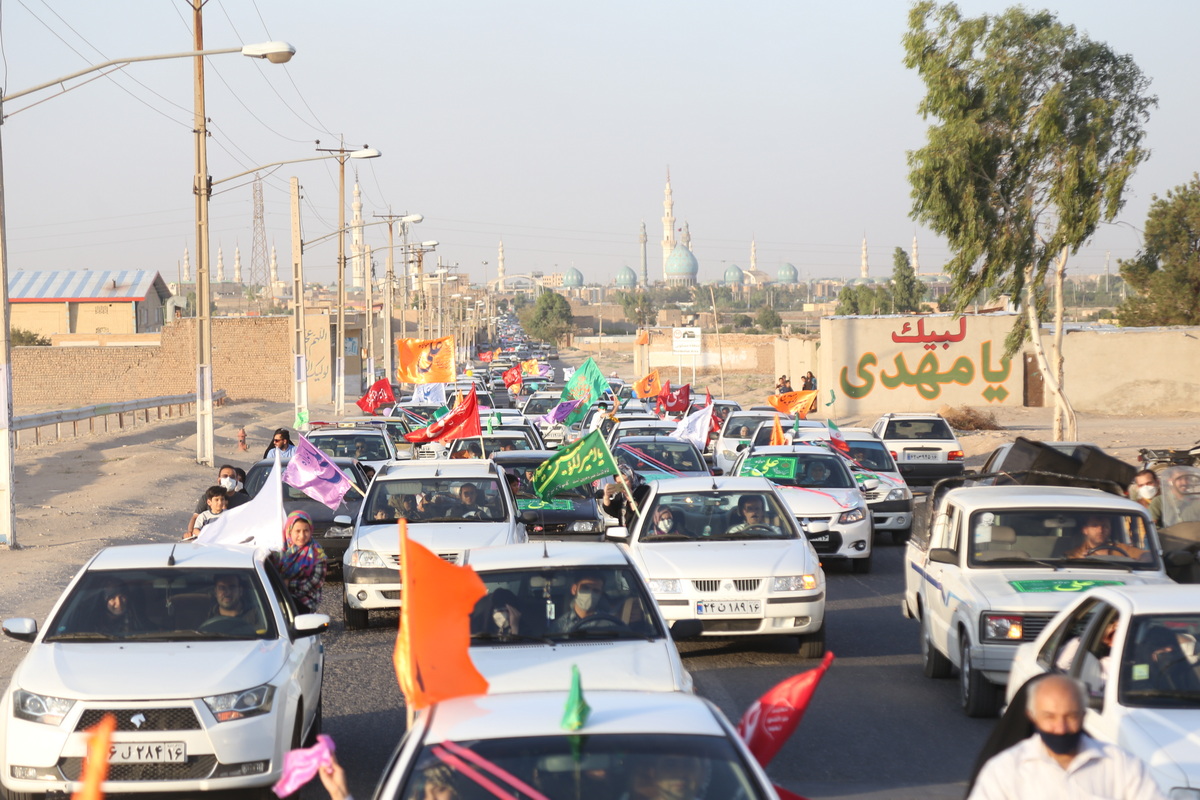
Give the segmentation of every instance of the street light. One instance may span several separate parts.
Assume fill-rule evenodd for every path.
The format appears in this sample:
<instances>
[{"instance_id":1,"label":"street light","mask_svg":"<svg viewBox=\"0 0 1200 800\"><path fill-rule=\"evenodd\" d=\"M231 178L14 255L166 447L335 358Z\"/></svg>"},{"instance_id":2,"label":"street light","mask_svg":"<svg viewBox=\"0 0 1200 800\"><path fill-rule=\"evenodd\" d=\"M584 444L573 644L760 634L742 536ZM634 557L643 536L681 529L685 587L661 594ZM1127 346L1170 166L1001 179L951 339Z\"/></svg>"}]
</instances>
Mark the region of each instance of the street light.
<instances>
[{"instance_id":1,"label":"street light","mask_svg":"<svg viewBox=\"0 0 1200 800\"><path fill-rule=\"evenodd\" d=\"M15 442L12 426L12 409L11 339L10 335L11 311L8 289L7 243L2 148L0 148L0 392L3 409L0 413L0 427L6 439L0 449L0 520L0 546L15 547L15 505L12 491L14 479L13 469ZM112 59L26 89L0 96L0 126L4 119L3 104L90 73L127 65L132 63L194 57L197 63L196 84L197 118L203 120L203 93L202 64L204 56L237 53L241 53L250 57L265 58L275 63L286 63L295 52L294 47L284 42L271 42L240 47L203 50L200 26L200 7L202 0L193 0L196 23L195 35L196 47L192 51L168 54ZM202 161L201 148L204 142L203 121L197 131L197 164ZM211 405L209 409L207 450L211 465ZM197 448L198 461L203 444L198 437ZM208 397L211 404L211 376L209 372ZM202 258L207 259L207 247L202 249ZM197 408L199 426L201 408L198 401ZM208 352L211 355L211 340L207 338ZM202 374L198 360L198 376ZM200 262L207 268L207 260Z\"/></svg>"}]
</instances>

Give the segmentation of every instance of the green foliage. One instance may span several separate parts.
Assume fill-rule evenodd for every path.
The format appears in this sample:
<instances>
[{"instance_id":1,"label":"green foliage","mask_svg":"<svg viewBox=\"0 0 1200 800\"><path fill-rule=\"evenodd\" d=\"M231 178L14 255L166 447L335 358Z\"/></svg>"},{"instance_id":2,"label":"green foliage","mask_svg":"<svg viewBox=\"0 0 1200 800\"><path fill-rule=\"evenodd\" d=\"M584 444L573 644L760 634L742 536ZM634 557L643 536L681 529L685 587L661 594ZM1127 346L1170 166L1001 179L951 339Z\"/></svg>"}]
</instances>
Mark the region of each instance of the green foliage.
<instances>
[{"instance_id":1,"label":"green foliage","mask_svg":"<svg viewBox=\"0 0 1200 800\"><path fill-rule=\"evenodd\" d=\"M12 346L50 346L52 341L48 338L29 330L14 327L10 329L10 342Z\"/></svg>"},{"instance_id":2,"label":"green foliage","mask_svg":"<svg viewBox=\"0 0 1200 800\"><path fill-rule=\"evenodd\" d=\"M617 301L621 306L627 321L639 326L649 325L657 320L657 307L649 294L644 291L624 291L615 293Z\"/></svg>"},{"instance_id":3,"label":"green foliage","mask_svg":"<svg viewBox=\"0 0 1200 800\"><path fill-rule=\"evenodd\" d=\"M896 313L915 312L920 310L925 291L925 286L918 278L913 268L907 251L898 246L894 251L891 296L893 303L893 308Z\"/></svg>"},{"instance_id":4,"label":"green foliage","mask_svg":"<svg viewBox=\"0 0 1200 800\"><path fill-rule=\"evenodd\" d=\"M1019 304L1028 279L1037 306L1045 305L1044 279L1056 256L1074 252L1090 238L1100 220L1112 220L1121 208L1125 187L1136 166L1149 155L1142 147L1143 126L1157 99L1147 93L1149 82L1132 59L1084 36L1049 13L1012 8L1000 14L964 19L956 5L922 0L910 10L908 31L903 38L906 66L919 72L927 90L919 108L925 119L933 118L925 147L908 154L914 217L947 238L952 254L945 271L953 277L949 303L959 312L982 293L1007 293ZM1025 331L1018 327L1008 343L1014 351Z\"/></svg>"},{"instance_id":5,"label":"green foliage","mask_svg":"<svg viewBox=\"0 0 1200 800\"><path fill-rule=\"evenodd\" d=\"M753 321L750 316L743 314L739 314L734 316L732 321L735 328L747 328L751 326Z\"/></svg>"},{"instance_id":6,"label":"green foliage","mask_svg":"<svg viewBox=\"0 0 1200 800\"><path fill-rule=\"evenodd\" d=\"M1200 325L1200 175L1194 174L1191 182L1171 189L1164 198L1154 197L1145 224L1144 246L1134 259L1119 261L1121 275L1136 293L1128 298L1118 311L1121 324L1127 326Z\"/></svg>"},{"instance_id":7,"label":"green foliage","mask_svg":"<svg viewBox=\"0 0 1200 800\"><path fill-rule=\"evenodd\" d=\"M549 291L541 293L533 305L523 307L518 310L518 317L526 332L535 339L549 343L556 343L567 335L573 327L572 314L569 303L562 295Z\"/></svg>"},{"instance_id":8,"label":"green foliage","mask_svg":"<svg viewBox=\"0 0 1200 800\"><path fill-rule=\"evenodd\" d=\"M755 322L758 327L768 331L779 332L783 322L779 313L772 308L764 306L758 312L755 317Z\"/></svg>"},{"instance_id":9,"label":"green foliage","mask_svg":"<svg viewBox=\"0 0 1200 800\"><path fill-rule=\"evenodd\" d=\"M838 304L835 310L836 315L874 315L891 313L893 308L891 290L888 286L859 284L844 286L838 296Z\"/></svg>"}]
</instances>

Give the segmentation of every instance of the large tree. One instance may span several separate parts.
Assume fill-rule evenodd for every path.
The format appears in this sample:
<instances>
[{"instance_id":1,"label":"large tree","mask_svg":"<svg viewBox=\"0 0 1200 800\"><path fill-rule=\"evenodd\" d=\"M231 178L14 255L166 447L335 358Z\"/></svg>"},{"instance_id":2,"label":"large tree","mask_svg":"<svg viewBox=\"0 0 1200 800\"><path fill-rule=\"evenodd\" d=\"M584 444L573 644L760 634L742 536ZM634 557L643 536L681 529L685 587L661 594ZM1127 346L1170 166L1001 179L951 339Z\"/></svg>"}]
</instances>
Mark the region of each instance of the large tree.
<instances>
[{"instance_id":1,"label":"large tree","mask_svg":"<svg viewBox=\"0 0 1200 800\"><path fill-rule=\"evenodd\" d=\"M1028 335L1056 404L1055 437L1061 440L1065 418L1068 438L1075 438L1075 416L1062 387L1062 283L1067 260L1090 238L1101 220L1112 220L1121 208L1127 181L1149 152L1141 147L1147 115L1157 100L1147 93L1149 82L1132 59L1084 36L1049 13L1013 8L1001 14L964 19L955 4L940 5L927 0L913 6L904 40L906 66L919 72L927 90L918 110L932 120L926 146L908 154L914 217L947 238L952 254L946 268L952 279L951 304L960 313L979 294L1007 294L1027 312L1014 327L1007 349L1011 356ZM1045 280L1053 268L1056 281L1055 325L1056 363L1052 370L1038 334L1038 312L1049 303Z\"/></svg>"},{"instance_id":2,"label":"large tree","mask_svg":"<svg viewBox=\"0 0 1200 800\"><path fill-rule=\"evenodd\" d=\"M921 305L925 290L925 286L916 275L907 252L903 247L896 247L894 251L891 297L895 313L920 311Z\"/></svg>"},{"instance_id":3,"label":"large tree","mask_svg":"<svg viewBox=\"0 0 1200 800\"><path fill-rule=\"evenodd\" d=\"M1194 175L1192 181L1169 191L1164 198L1153 197L1145 225L1143 248L1134 259L1120 261L1120 271L1122 276L1137 294L1128 298L1118 311L1122 326L1200 325L1200 175Z\"/></svg>"},{"instance_id":4,"label":"large tree","mask_svg":"<svg viewBox=\"0 0 1200 800\"><path fill-rule=\"evenodd\" d=\"M648 292L641 290L616 292L616 299L621 306L627 320L640 327L647 326L655 322L657 318L657 310L658 306Z\"/></svg>"},{"instance_id":5,"label":"large tree","mask_svg":"<svg viewBox=\"0 0 1200 800\"><path fill-rule=\"evenodd\" d=\"M518 317L525 331L535 339L550 343L556 343L567 335L573 328L573 317L569 303L563 296L551 291L546 291L539 295L533 306L525 306L518 311Z\"/></svg>"}]
</instances>

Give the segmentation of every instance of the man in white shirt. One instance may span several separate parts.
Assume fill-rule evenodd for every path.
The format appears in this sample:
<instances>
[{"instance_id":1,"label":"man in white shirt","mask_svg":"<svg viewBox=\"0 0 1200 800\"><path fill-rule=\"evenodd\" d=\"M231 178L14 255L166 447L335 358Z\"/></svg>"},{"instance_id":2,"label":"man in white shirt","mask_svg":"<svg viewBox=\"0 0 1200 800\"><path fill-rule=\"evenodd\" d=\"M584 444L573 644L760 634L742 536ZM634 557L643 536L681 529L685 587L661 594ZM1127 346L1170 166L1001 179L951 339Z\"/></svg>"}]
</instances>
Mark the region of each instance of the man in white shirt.
<instances>
[{"instance_id":1,"label":"man in white shirt","mask_svg":"<svg viewBox=\"0 0 1200 800\"><path fill-rule=\"evenodd\" d=\"M1034 735L999 753L986 763L968 800L1026 800L1070 798L1110 798L1114 800L1165 800L1143 763L1137 758L1115 746L1097 741L1081 731L1087 701L1085 689L1079 681L1064 675L1048 675L1029 688L1027 713L1036 731Z\"/></svg>"}]
</instances>

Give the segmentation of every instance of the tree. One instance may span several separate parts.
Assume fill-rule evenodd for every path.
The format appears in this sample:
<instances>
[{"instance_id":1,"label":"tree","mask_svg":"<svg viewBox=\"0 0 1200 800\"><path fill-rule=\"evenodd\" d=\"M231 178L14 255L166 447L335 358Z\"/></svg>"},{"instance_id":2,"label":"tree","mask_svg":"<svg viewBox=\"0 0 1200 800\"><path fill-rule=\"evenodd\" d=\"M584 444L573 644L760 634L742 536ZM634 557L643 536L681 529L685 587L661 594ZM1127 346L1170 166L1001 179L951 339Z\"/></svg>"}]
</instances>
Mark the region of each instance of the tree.
<instances>
[{"instance_id":1,"label":"tree","mask_svg":"<svg viewBox=\"0 0 1200 800\"><path fill-rule=\"evenodd\" d=\"M1143 248L1134 259L1119 261L1121 275L1137 294L1128 298L1118 311L1121 324L1127 326L1200 325L1200 174L1194 174L1191 182L1170 190L1164 198L1154 196L1146 219Z\"/></svg>"},{"instance_id":2,"label":"tree","mask_svg":"<svg viewBox=\"0 0 1200 800\"><path fill-rule=\"evenodd\" d=\"M864 284L844 286L839 294L835 314L840 315L872 315L890 313L892 309L892 298L890 290L885 286L875 286Z\"/></svg>"},{"instance_id":3,"label":"tree","mask_svg":"<svg viewBox=\"0 0 1200 800\"><path fill-rule=\"evenodd\" d=\"M644 326L652 324L657 319L657 306L646 291L629 291L627 292L617 292L616 297L628 321L638 326Z\"/></svg>"},{"instance_id":4,"label":"tree","mask_svg":"<svg viewBox=\"0 0 1200 800\"><path fill-rule=\"evenodd\" d=\"M518 315L524 329L532 338L551 343L556 343L567 335L573 328L571 307L565 297L554 292L547 291L540 294L533 305L521 308Z\"/></svg>"},{"instance_id":5,"label":"tree","mask_svg":"<svg viewBox=\"0 0 1200 800\"><path fill-rule=\"evenodd\" d=\"M919 311L925 291L925 286L918 278L913 268L907 251L900 247L896 247L894 253L891 297L894 312L898 313Z\"/></svg>"},{"instance_id":6,"label":"tree","mask_svg":"<svg viewBox=\"0 0 1200 800\"><path fill-rule=\"evenodd\" d=\"M783 323L781 316L772 308L764 306L757 313L755 319L755 324L765 331L779 331Z\"/></svg>"},{"instance_id":7,"label":"tree","mask_svg":"<svg viewBox=\"0 0 1200 800\"><path fill-rule=\"evenodd\" d=\"M1061 440L1064 417L1070 439L1076 438L1075 416L1062 386L1062 285L1067 259L1088 240L1101 220L1111 221L1120 210L1128 179L1149 153L1141 147L1144 124L1156 99L1147 93L1149 81L1131 59L1059 22L1053 14L1013 8L999 14L964 20L956 5L922 0L911 9L904 42L906 67L918 71L927 89L919 108L925 118L934 118L925 147L908 154L914 217L948 239L952 255L946 269L953 279L949 301L959 314L979 292L1006 293L1026 311L1009 336L1007 351L1011 356L1029 335L1045 381L1056 401L1055 438ZM1038 313L1048 302L1045 281L1052 267L1056 278L1055 328L1056 364L1051 370L1038 331Z\"/></svg>"},{"instance_id":8,"label":"tree","mask_svg":"<svg viewBox=\"0 0 1200 800\"><path fill-rule=\"evenodd\" d=\"M10 329L10 341L12 346L49 346L52 344L50 339L32 331L15 327Z\"/></svg>"},{"instance_id":9,"label":"tree","mask_svg":"<svg viewBox=\"0 0 1200 800\"><path fill-rule=\"evenodd\" d=\"M738 314L733 317L733 326L737 328L749 328L753 323L753 321L749 315L743 314Z\"/></svg>"}]
</instances>

